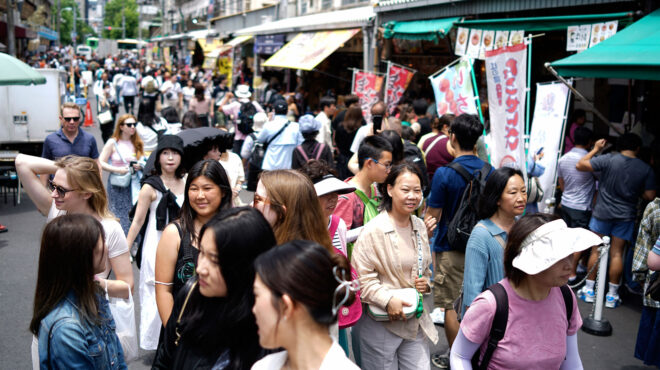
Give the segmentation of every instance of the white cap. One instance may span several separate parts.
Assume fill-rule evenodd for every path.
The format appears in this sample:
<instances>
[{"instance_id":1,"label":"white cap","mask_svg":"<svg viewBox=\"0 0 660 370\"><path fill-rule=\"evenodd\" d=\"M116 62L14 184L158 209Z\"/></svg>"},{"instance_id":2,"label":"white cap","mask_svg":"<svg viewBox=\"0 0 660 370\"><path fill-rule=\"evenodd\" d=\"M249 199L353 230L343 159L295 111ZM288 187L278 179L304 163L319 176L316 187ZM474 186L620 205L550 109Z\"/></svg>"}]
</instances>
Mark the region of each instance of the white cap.
<instances>
[{"instance_id":1,"label":"white cap","mask_svg":"<svg viewBox=\"0 0 660 370\"><path fill-rule=\"evenodd\" d=\"M530 275L535 275L547 269L559 261L573 253L582 251L588 248L602 244L603 240L596 234L583 228L568 228L566 224L563 220L557 220L544 224L528 235L522 243L520 254L513 259L512 266Z\"/></svg>"},{"instance_id":2,"label":"white cap","mask_svg":"<svg viewBox=\"0 0 660 370\"><path fill-rule=\"evenodd\" d=\"M329 174L318 180L314 184L315 189L318 196L334 193L344 194L353 192L356 188L353 186L336 178L335 176Z\"/></svg>"}]
</instances>

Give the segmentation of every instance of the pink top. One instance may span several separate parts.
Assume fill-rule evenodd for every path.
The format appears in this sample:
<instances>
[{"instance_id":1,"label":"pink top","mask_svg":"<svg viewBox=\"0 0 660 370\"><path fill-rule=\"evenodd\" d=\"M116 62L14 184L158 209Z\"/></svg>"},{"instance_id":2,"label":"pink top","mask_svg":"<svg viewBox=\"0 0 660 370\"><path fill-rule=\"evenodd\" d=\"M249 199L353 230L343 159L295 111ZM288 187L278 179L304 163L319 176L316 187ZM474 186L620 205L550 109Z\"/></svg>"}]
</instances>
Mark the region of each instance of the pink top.
<instances>
[{"instance_id":1,"label":"pink top","mask_svg":"<svg viewBox=\"0 0 660 370\"><path fill-rule=\"evenodd\" d=\"M509 305L509 315L504 337L498 344L489 364L489 369L559 369L566 356L566 337L575 334L582 325L582 321L575 296L573 294L573 311L570 326L566 319L566 312L564 300L559 287L552 288L547 298L541 301L533 301L522 298L514 290L506 278L499 282L507 290ZM464 336L472 343L482 343L480 357L484 354L496 307L495 299L491 291L484 291L471 304L462 321L460 327Z\"/></svg>"},{"instance_id":2,"label":"pink top","mask_svg":"<svg viewBox=\"0 0 660 370\"><path fill-rule=\"evenodd\" d=\"M113 151L110 157L110 165L118 167L124 167L128 166L131 161L136 161L135 149L131 141L125 140L118 140L116 148L113 144ZM124 163L117 152L117 147L121 153L125 161ZM115 139L109 139L114 140Z\"/></svg>"},{"instance_id":3,"label":"pink top","mask_svg":"<svg viewBox=\"0 0 660 370\"><path fill-rule=\"evenodd\" d=\"M229 116L231 120L236 120L238 117L242 103L250 100L246 99L240 99L232 102L228 104L222 106L223 113ZM235 133L234 140L244 140L247 136L240 131L234 122L235 128ZM264 112L263 108L256 101L252 101L258 113L259 112Z\"/></svg>"},{"instance_id":4,"label":"pink top","mask_svg":"<svg viewBox=\"0 0 660 370\"><path fill-rule=\"evenodd\" d=\"M205 97L205 98L202 102L198 101L197 97L193 96L190 100L189 105L189 110L194 112L199 115L202 115L209 114L210 103L210 99L209 97Z\"/></svg>"}]
</instances>

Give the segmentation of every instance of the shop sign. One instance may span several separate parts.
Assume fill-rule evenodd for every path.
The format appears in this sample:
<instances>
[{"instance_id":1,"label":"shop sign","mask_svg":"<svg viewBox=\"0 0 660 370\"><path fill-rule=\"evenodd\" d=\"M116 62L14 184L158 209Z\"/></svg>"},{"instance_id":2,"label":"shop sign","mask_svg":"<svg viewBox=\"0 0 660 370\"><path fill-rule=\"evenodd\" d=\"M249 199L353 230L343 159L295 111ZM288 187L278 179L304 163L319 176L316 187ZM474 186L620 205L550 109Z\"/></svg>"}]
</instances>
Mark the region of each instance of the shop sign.
<instances>
[{"instance_id":1,"label":"shop sign","mask_svg":"<svg viewBox=\"0 0 660 370\"><path fill-rule=\"evenodd\" d=\"M256 36L254 47L254 54L266 54L270 55L276 53L285 43L285 34L278 34L276 35L262 35Z\"/></svg>"},{"instance_id":2,"label":"shop sign","mask_svg":"<svg viewBox=\"0 0 660 370\"><path fill-rule=\"evenodd\" d=\"M446 68L439 73L430 77L429 78L434 92L438 117L448 113L458 115L465 113L472 114L477 114L476 99L471 77L472 62L467 59L463 59L458 62Z\"/></svg>"},{"instance_id":3,"label":"shop sign","mask_svg":"<svg viewBox=\"0 0 660 370\"><path fill-rule=\"evenodd\" d=\"M400 65L388 61L387 77L385 97L385 101L388 108L388 112L392 113L403 95L416 71Z\"/></svg>"},{"instance_id":4,"label":"shop sign","mask_svg":"<svg viewBox=\"0 0 660 370\"><path fill-rule=\"evenodd\" d=\"M526 83L527 69L527 47L525 43L506 47L486 52L486 65L488 97L492 139L491 152L491 163L496 167L508 166L516 168L524 168L525 159L523 138L525 122Z\"/></svg>"},{"instance_id":5,"label":"shop sign","mask_svg":"<svg viewBox=\"0 0 660 370\"><path fill-rule=\"evenodd\" d=\"M580 51L584 50L589 46L590 38L591 27L592 26L588 25L569 26L567 29L567 44L566 51Z\"/></svg>"},{"instance_id":6,"label":"shop sign","mask_svg":"<svg viewBox=\"0 0 660 370\"><path fill-rule=\"evenodd\" d=\"M486 52L507 46L519 44L523 42L524 36L524 30L506 31L472 29L468 29L459 27L457 33L457 38L455 48L455 55L460 56L466 56L472 59L479 59L484 60Z\"/></svg>"},{"instance_id":7,"label":"shop sign","mask_svg":"<svg viewBox=\"0 0 660 370\"><path fill-rule=\"evenodd\" d=\"M363 115L367 123L371 121L371 108L379 99L379 94L381 90L383 81L383 77L376 73L354 69L353 71L352 94L358 95Z\"/></svg>"}]
</instances>

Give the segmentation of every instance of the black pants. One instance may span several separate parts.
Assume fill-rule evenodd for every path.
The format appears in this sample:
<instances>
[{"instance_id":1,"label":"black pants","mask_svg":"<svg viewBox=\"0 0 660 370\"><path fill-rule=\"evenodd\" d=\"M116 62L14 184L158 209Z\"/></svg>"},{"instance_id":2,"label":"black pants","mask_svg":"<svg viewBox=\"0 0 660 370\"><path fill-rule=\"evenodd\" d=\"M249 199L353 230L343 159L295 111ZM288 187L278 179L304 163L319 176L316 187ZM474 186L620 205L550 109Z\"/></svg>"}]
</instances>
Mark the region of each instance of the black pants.
<instances>
[{"instance_id":1,"label":"black pants","mask_svg":"<svg viewBox=\"0 0 660 370\"><path fill-rule=\"evenodd\" d=\"M124 106L126 114L127 113L133 114L133 112L135 101L135 96L123 96L124 102Z\"/></svg>"},{"instance_id":2,"label":"black pants","mask_svg":"<svg viewBox=\"0 0 660 370\"><path fill-rule=\"evenodd\" d=\"M235 140L233 144L233 146L232 151L238 155L241 156L241 151L244 141L245 140Z\"/></svg>"},{"instance_id":3,"label":"black pants","mask_svg":"<svg viewBox=\"0 0 660 370\"><path fill-rule=\"evenodd\" d=\"M591 211L585 210L585 211L573 209L562 205L561 210L561 215L562 219L566 222L567 226L571 228L579 227L589 229L589 222L591 218Z\"/></svg>"}]
</instances>

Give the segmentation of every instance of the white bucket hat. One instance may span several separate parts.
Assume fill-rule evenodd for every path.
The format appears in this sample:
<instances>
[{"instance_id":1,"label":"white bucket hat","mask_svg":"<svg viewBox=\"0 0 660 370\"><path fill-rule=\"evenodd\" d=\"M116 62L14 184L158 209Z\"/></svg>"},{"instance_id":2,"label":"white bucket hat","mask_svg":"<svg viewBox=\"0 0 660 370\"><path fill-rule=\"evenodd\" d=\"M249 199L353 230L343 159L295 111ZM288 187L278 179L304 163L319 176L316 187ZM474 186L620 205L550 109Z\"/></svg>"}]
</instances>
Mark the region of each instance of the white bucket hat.
<instances>
[{"instance_id":1,"label":"white bucket hat","mask_svg":"<svg viewBox=\"0 0 660 370\"><path fill-rule=\"evenodd\" d=\"M250 98L252 94L251 93L248 85L247 85L242 84L237 86L235 91L234 93L236 97L241 98Z\"/></svg>"},{"instance_id":2,"label":"white bucket hat","mask_svg":"<svg viewBox=\"0 0 660 370\"><path fill-rule=\"evenodd\" d=\"M528 235L522 243L520 254L513 259L512 266L530 275L535 275L547 269L559 261L573 253L582 251L588 248L602 244L603 240L596 234L583 228L568 228L566 224L563 220L555 220L541 226Z\"/></svg>"},{"instance_id":3,"label":"white bucket hat","mask_svg":"<svg viewBox=\"0 0 660 370\"><path fill-rule=\"evenodd\" d=\"M356 188L353 186L336 178L335 176L329 174L318 180L314 184L315 189L318 196L334 193L344 194L353 192Z\"/></svg>"}]
</instances>

